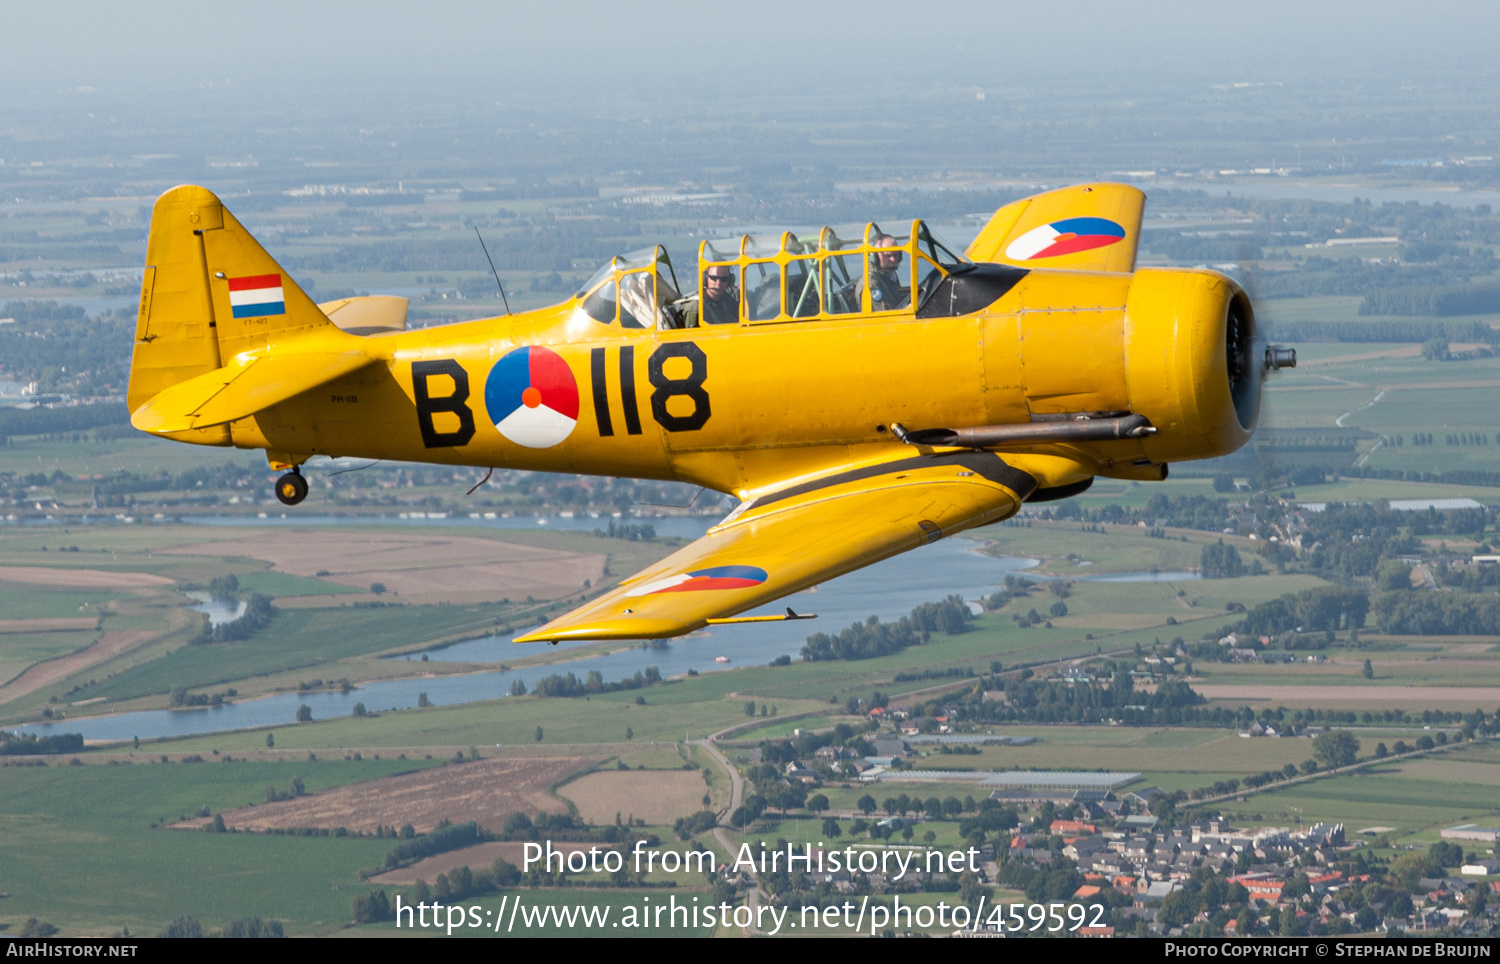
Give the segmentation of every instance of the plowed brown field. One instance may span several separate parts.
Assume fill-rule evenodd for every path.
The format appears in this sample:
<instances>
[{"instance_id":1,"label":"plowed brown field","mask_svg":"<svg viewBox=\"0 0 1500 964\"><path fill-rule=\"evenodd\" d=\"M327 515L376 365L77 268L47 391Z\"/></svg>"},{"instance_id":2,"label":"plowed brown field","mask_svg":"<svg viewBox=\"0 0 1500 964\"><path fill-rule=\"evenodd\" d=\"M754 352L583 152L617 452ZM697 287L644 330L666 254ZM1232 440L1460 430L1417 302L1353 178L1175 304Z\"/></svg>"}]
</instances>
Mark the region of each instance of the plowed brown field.
<instances>
[{"instance_id":1,"label":"plowed brown field","mask_svg":"<svg viewBox=\"0 0 1500 964\"><path fill-rule=\"evenodd\" d=\"M160 551L175 554L249 557L264 560L283 572L304 576L319 576L332 582L363 588L377 582L413 602L472 602L482 598L521 600L528 596L552 598L580 590L586 580L597 584L603 576L605 556L540 548L475 537L434 534L396 535L293 530L179 546Z\"/></svg>"},{"instance_id":2,"label":"plowed brown field","mask_svg":"<svg viewBox=\"0 0 1500 964\"><path fill-rule=\"evenodd\" d=\"M641 770L619 771L602 770L584 776L562 787L559 792L575 803L581 816L596 824L612 823L617 813L625 818L632 816L653 825L668 824L703 809L701 798L708 788L698 770Z\"/></svg>"},{"instance_id":3,"label":"plowed brown field","mask_svg":"<svg viewBox=\"0 0 1500 964\"><path fill-rule=\"evenodd\" d=\"M444 818L455 823L474 820L483 828L498 830L509 812L565 812L568 806L548 791L549 787L596 760L586 757L488 759L446 766L346 786L294 799L240 808L221 814L229 827L255 831L295 828L342 828L370 833L379 825L398 827L409 823L419 832L431 831Z\"/></svg>"}]
</instances>

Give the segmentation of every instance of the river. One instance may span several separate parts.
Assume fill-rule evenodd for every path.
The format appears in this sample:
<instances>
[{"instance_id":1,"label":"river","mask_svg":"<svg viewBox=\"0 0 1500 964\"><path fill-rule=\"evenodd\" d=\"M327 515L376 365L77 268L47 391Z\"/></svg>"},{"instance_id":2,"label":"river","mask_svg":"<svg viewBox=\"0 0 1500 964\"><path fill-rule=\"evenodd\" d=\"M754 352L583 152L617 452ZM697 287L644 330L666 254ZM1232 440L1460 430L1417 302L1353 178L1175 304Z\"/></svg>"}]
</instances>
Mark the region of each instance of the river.
<instances>
[{"instance_id":1,"label":"river","mask_svg":"<svg viewBox=\"0 0 1500 964\"><path fill-rule=\"evenodd\" d=\"M667 678L694 670L701 674L748 665L764 665L782 654L797 658L805 638L814 631L835 632L872 614L886 620L898 618L918 604L957 593L970 600L988 594L1004 582L1004 577L1035 565L1038 560L989 556L979 551L979 543L961 537L942 541L844 576L756 611L760 614L780 613L789 605L800 613L817 613L817 621L722 626L646 648L637 647L565 664L445 676L432 676L367 683L348 693L316 692L287 693L210 708L144 711L27 725L14 729L37 734L82 733L86 740L124 740L211 733L289 723L302 703L310 706L316 719L352 714L354 703L364 703L369 711L416 707L423 692L435 706L506 697L518 678L531 690L539 678L556 673L599 671L607 681L616 681L654 664ZM497 662L516 659L537 651L498 637L487 637L428 652L430 661ZM709 522L691 519L650 520L664 534L701 535ZM600 519L548 519L548 526L592 529ZM536 519L480 520L495 525L536 526ZM223 517L215 524L243 524ZM297 524L317 524L316 520L300 518ZM727 665L715 661L720 655L731 659ZM475 520L453 520L471 526Z\"/></svg>"}]
</instances>

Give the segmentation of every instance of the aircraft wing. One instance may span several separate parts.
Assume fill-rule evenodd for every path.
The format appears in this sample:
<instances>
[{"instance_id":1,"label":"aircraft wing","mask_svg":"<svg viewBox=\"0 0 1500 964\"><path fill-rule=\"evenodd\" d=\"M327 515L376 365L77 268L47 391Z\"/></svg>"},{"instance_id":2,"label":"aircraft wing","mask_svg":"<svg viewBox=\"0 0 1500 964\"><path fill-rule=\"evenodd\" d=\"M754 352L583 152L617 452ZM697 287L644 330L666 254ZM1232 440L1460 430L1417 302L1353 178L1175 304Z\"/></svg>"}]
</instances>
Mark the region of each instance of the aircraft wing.
<instances>
[{"instance_id":1,"label":"aircraft wing","mask_svg":"<svg viewBox=\"0 0 1500 964\"><path fill-rule=\"evenodd\" d=\"M1104 182L1068 187L1017 201L999 209L965 252L974 261L1009 264L1024 267L1042 267L1093 271L1130 272L1135 268L1145 197L1141 190L1126 184Z\"/></svg>"},{"instance_id":2,"label":"aircraft wing","mask_svg":"<svg viewBox=\"0 0 1500 964\"><path fill-rule=\"evenodd\" d=\"M703 537L629 579L616 588L515 641L525 642L585 639L661 638L680 635L704 627L710 619L729 617L953 533L1010 517L1037 485L1036 479L987 452L959 452L902 458L839 473L770 492L743 505Z\"/></svg>"}]
</instances>

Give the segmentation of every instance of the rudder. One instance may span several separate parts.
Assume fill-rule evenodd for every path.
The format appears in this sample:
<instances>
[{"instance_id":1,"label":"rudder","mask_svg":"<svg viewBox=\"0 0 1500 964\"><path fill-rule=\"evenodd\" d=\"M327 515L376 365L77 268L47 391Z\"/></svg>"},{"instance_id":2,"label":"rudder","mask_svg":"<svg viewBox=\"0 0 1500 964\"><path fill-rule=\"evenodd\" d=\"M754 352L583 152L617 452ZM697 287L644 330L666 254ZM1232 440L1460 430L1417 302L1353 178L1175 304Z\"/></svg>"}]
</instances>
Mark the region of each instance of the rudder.
<instances>
[{"instance_id":1,"label":"rudder","mask_svg":"<svg viewBox=\"0 0 1500 964\"><path fill-rule=\"evenodd\" d=\"M334 325L209 189L185 184L161 195L153 210L127 400L133 413L165 389L216 370L241 352L268 348L284 337ZM197 429L181 440L216 445L231 444L226 426Z\"/></svg>"}]
</instances>

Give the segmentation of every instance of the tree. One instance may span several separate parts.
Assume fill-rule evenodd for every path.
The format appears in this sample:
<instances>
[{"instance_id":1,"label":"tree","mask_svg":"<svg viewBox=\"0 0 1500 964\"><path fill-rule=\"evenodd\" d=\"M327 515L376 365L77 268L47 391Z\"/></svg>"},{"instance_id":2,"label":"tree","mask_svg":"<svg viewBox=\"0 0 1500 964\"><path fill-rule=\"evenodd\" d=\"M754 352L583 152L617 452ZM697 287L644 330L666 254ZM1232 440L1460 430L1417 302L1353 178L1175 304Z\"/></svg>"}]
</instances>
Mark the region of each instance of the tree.
<instances>
[{"instance_id":1,"label":"tree","mask_svg":"<svg viewBox=\"0 0 1500 964\"><path fill-rule=\"evenodd\" d=\"M1399 886L1408 893L1414 892L1419 885L1419 881L1426 872L1428 864L1427 855L1416 853L1405 853L1392 860L1389 867L1389 872Z\"/></svg>"},{"instance_id":2,"label":"tree","mask_svg":"<svg viewBox=\"0 0 1500 964\"><path fill-rule=\"evenodd\" d=\"M276 920L267 921L258 916L233 920L224 926L222 933L225 938L284 938L285 934L281 922Z\"/></svg>"},{"instance_id":3,"label":"tree","mask_svg":"<svg viewBox=\"0 0 1500 964\"><path fill-rule=\"evenodd\" d=\"M867 793L861 796L856 803L856 808L867 816L873 813L877 808L877 804L873 796Z\"/></svg>"},{"instance_id":4,"label":"tree","mask_svg":"<svg viewBox=\"0 0 1500 964\"><path fill-rule=\"evenodd\" d=\"M357 702L353 707L353 715L357 717L363 717L367 715L367 710L363 702Z\"/></svg>"},{"instance_id":5,"label":"tree","mask_svg":"<svg viewBox=\"0 0 1500 964\"><path fill-rule=\"evenodd\" d=\"M1378 742L1374 752L1377 759L1386 757L1389 753L1388 749L1383 742Z\"/></svg>"},{"instance_id":6,"label":"tree","mask_svg":"<svg viewBox=\"0 0 1500 964\"><path fill-rule=\"evenodd\" d=\"M627 726L625 736L627 740L633 740L634 734L632 727Z\"/></svg>"},{"instance_id":7,"label":"tree","mask_svg":"<svg viewBox=\"0 0 1500 964\"><path fill-rule=\"evenodd\" d=\"M231 573L227 575L213 577L209 583L209 592L216 597L229 597L240 588L237 576Z\"/></svg>"},{"instance_id":8,"label":"tree","mask_svg":"<svg viewBox=\"0 0 1500 964\"><path fill-rule=\"evenodd\" d=\"M353 914L356 921L362 923L376 923L392 920L392 908L387 894L383 889L373 893L357 896L353 902Z\"/></svg>"},{"instance_id":9,"label":"tree","mask_svg":"<svg viewBox=\"0 0 1500 964\"><path fill-rule=\"evenodd\" d=\"M1233 578L1245 575L1245 568L1237 549L1231 545L1226 545L1221 538L1217 542L1204 545L1199 558L1202 578Z\"/></svg>"},{"instance_id":10,"label":"tree","mask_svg":"<svg viewBox=\"0 0 1500 964\"><path fill-rule=\"evenodd\" d=\"M187 916L180 916L167 925L156 937L163 938L202 938L204 934L201 924L194 918Z\"/></svg>"},{"instance_id":11,"label":"tree","mask_svg":"<svg viewBox=\"0 0 1500 964\"><path fill-rule=\"evenodd\" d=\"M1359 741L1348 731L1339 730L1323 733L1314 739L1313 746L1315 757L1327 767L1332 768L1348 766L1355 762L1360 746Z\"/></svg>"},{"instance_id":12,"label":"tree","mask_svg":"<svg viewBox=\"0 0 1500 964\"><path fill-rule=\"evenodd\" d=\"M526 685L523 680L517 678L512 684L510 692L512 696L524 696L527 691Z\"/></svg>"},{"instance_id":13,"label":"tree","mask_svg":"<svg viewBox=\"0 0 1500 964\"><path fill-rule=\"evenodd\" d=\"M756 703L753 701L746 701L744 705L744 714L749 717L754 717L756 713Z\"/></svg>"},{"instance_id":14,"label":"tree","mask_svg":"<svg viewBox=\"0 0 1500 964\"><path fill-rule=\"evenodd\" d=\"M275 744L274 734L268 732L266 736L265 745L269 748L274 748Z\"/></svg>"},{"instance_id":15,"label":"tree","mask_svg":"<svg viewBox=\"0 0 1500 964\"><path fill-rule=\"evenodd\" d=\"M534 738L536 742L541 742L544 736L544 732L541 725L537 725L535 729Z\"/></svg>"},{"instance_id":16,"label":"tree","mask_svg":"<svg viewBox=\"0 0 1500 964\"><path fill-rule=\"evenodd\" d=\"M1366 658L1363 663L1362 673L1365 679L1372 679L1374 675L1372 661L1368 658Z\"/></svg>"},{"instance_id":17,"label":"tree","mask_svg":"<svg viewBox=\"0 0 1500 964\"><path fill-rule=\"evenodd\" d=\"M822 831L825 836L829 838L836 838L842 835L842 831L839 821L835 818L829 817L822 820Z\"/></svg>"},{"instance_id":18,"label":"tree","mask_svg":"<svg viewBox=\"0 0 1500 964\"><path fill-rule=\"evenodd\" d=\"M418 708L427 708L432 705L428 697L428 693L419 691L417 704Z\"/></svg>"},{"instance_id":19,"label":"tree","mask_svg":"<svg viewBox=\"0 0 1500 964\"><path fill-rule=\"evenodd\" d=\"M822 813L830 808L830 802L826 795L820 793L815 795L808 800L806 805L808 809L816 813Z\"/></svg>"},{"instance_id":20,"label":"tree","mask_svg":"<svg viewBox=\"0 0 1500 964\"><path fill-rule=\"evenodd\" d=\"M302 704L298 707L295 717L297 723L309 722L313 719L311 707L306 704Z\"/></svg>"},{"instance_id":21,"label":"tree","mask_svg":"<svg viewBox=\"0 0 1500 964\"><path fill-rule=\"evenodd\" d=\"M1234 478L1230 473L1221 471L1214 476L1212 484L1215 491L1221 493L1231 492L1235 491L1235 485Z\"/></svg>"},{"instance_id":22,"label":"tree","mask_svg":"<svg viewBox=\"0 0 1500 964\"><path fill-rule=\"evenodd\" d=\"M383 595L387 590L385 585L379 582L375 582L370 585L370 592L378 596Z\"/></svg>"},{"instance_id":23,"label":"tree","mask_svg":"<svg viewBox=\"0 0 1500 964\"><path fill-rule=\"evenodd\" d=\"M1435 336L1423 342L1421 348L1421 353L1424 358L1430 361L1443 361L1449 359L1450 349L1450 341L1444 336Z\"/></svg>"}]
</instances>

